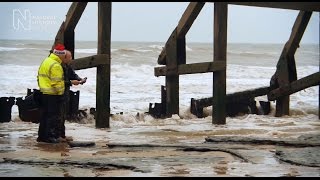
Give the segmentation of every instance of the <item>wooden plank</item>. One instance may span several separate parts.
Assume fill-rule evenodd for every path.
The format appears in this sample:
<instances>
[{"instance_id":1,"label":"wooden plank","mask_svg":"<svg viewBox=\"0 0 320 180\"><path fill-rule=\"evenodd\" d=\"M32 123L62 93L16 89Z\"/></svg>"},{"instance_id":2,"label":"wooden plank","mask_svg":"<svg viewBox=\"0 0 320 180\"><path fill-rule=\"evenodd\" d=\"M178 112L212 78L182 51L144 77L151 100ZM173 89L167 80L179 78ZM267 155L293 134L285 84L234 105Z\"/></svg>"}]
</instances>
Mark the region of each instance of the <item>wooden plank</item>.
<instances>
[{"instance_id":1,"label":"wooden plank","mask_svg":"<svg viewBox=\"0 0 320 180\"><path fill-rule=\"evenodd\" d=\"M111 57L107 54L100 54L98 55L97 55L86 57L75 59L71 62L71 66L76 70L78 70L90 68L96 67L100 65L106 65L110 64L110 60L109 57Z\"/></svg>"},{"instance_id":2,"label":"wooden plank","mask_svg":"<svg viewBox=\"0 0 320 180\"><path fill-rule=\"evenodd\" d=\"M244 2L238 1L240 2L228 2L228 4L241 5L249 6L262 7L271 8L288 9L294 10L309 11L320 11L320 3L318 2Z\"/></svg>"},{"instance_id":3,"label":"wooden plank","mask_svg":"<svg viewBox=\"0 0 320 180\"><path fill-rule=\"evenodd\" d=\"M222 62L218 61L216 62L206 62L202 63L186 64L182 64L178 66L178 73L179 75L188 74L205 73L219 71L219 70L223 70L227 67L226 66L225 62ZM171 74L171 71L173 71L165 66L162 67L155 67L154 70L155 76L164 76L168 73Z\"/></svg>"},{"instance_id":4,"label":"wooden plank","mask_svg":"<svg viewBox=\"0 0 320 180\"><path fill-rule=\"evenodd\" d=\"M226 95L226 102L229 103L235 103L240 102L244 100L251 99L260 96L266 95L270 92L269 87L261 87L259 88L246 90L244 91L232 93ZM194 99L194 101L197 101L198 105L202 107L205 107L212 106L213 99L215 99L212 97L208 97L210 98Z\"/></svg>"},{"instance_id":5,"label":"wooden plank","mask_svg":"<svg viewBox=\"0 0 320 180\"><path fill-rule=\"evenodd\" d=\"M67 13L65 23L65 30L66 32L70 31L74 31L75 28L77 24L80 19L85 8L86 8L87 2L73 2L70 7Z\"/></svg>"},{"instance_id":6,"label":"wooden plank","mask_svg":"<svg viewBox=\"0 0 320 180\"><path fill-rule=\"evenodd\" d=\"M289 95L297 92L310 87L315 86L320 84L320 72L318 72L311 75L305 77L286 85L273 90L268 93L268 100L271 101L278 99L280 97Z\"/></svg>"},{"instance_id":7,"label":"wooden plank","mask_svg":"<svg viewBox=\"0 0 320 180\"><path fill-rule=\"evenodd\" d=\"M269 87L261 87L259 88L253 89L240 92L233 93L229 94L227 94L227 101L228 103L239 102L246 99L251 99L256 97L265 95L270 91Z\"/></svg>"},{"instance_id":8,"label":"wooden plank","mask_svg":"<svg viewBox=\"0 0 320 180\"><path fill-rule=\"evenodd\" d=\"M110 119L110 83L111 77L110 79L111 74L110 64L101 65L97 66L97 71L96 104L96 128L109 128L110 126L109 117ZM98 54L106 54L107 58L105 60L110 62L111 34L111 16L112 2L98 2Z\"/></svg>"},{"instance_id":9,"label":"wooden plank","mask_svg":"<svg viewBox=\"0 0 320 180\"><path fill-rule=\"evenodd\" d=\"M179 76L177 72L178 68L178 42L176 32L177 34L176 27L174 31L172 34L169 39L169 40L166 45L167 56L168 64L167 62L167 67L171 69L170 74L168 72L166 75L166 116L171 118L172 114L179 114Z\"/></svg>"},{"instance_id":10,"label":"wooden plank","mask_svg":"<svg viewBox=\"0 0 320 180\"><path fill-rule=\"evenodd\" d=\"M205 2L190 2L187 8L184 12L180 20L179 21L177 28L177 37L178 39L184 37L187 33L195 20L199 14L201 10L205 4ZM166 52L165 47L161 52L158 58L158 64L163 65L167 64L166 63ZM168 39L167 43L169 41Z\"/></svg>"},{"instance_id":11,"label":"wooden plank","mask_svg":"<svg viewBox=\"0 0 320 180\"><path fill-rule=\"evenodd\" d=\"M214 54L213 61L221 61L226 63L227 51L227 24L228 8L228 4L224 2L216 2L214 5ZM213 99L212 124L226 124L226 68L220 71L216 71L213 75L213 97L216 97Z\"/></svg>"},{"instance_id":12,"label":"wooden plank","mask_svg":"<svg viewBox=\"0 0 320 180\"><path fill-rule=\"evenodd\" d=\"M241 105L245 105L245 107L249 106L251 101L255 103L254 98L260 96L266 95L269 91L269 87L262 87L260 88L254 89L228 94L226 96L226 108L229 108L229 113L225 113L229 115L229 116L233 114L233 111L234 107L238 108L234 110L238 111L241 111L241 107L244 107ZM197 116L197 117L202 118L203 116L203 108L205 107L212 106L213 100L214 100L213 96L208 98L196 99L192 98L191 100L191 104L190 109L191 113Z\"/></svg>"}]
</instances>

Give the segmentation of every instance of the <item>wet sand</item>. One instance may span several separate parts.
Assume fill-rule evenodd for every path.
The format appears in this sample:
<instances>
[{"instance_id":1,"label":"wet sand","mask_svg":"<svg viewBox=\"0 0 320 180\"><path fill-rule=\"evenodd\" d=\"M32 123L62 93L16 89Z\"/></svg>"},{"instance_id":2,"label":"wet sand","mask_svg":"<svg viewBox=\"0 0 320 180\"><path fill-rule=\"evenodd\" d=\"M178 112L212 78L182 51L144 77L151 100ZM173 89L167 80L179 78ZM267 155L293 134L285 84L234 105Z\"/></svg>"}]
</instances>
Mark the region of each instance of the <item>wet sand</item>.
<instances>
[{"instance_id":1,"label":"wet sand","mask_svg":"<svg viewBox=\"0 0 320 180\"><path fill-rule=\"evenodd\" d=\"M73 137L75 141L94 141L96 146L86 147L70 147L67 143L51 144L36 142L38 128L38 124L17 121L0 124L0 177L46 177L50 176L67 177L105 177L118 176L127 177L148 176L171 177L181 176L190 177L198 177L202 176L211 177L243 177L250 176L259 177L263 176L274 177L290 176L313 177L320 177L320 161L318 140L313 141L316 145L302 147L288 146L283 146L275 144L263 144L232 142L207 143L204 139L210 136L223 135L230 131L223 132L224 127L213 130L205 130L183 131L162 122L162 126L152 126L144 124L124 127L113 127L109 129L96 129L93 124L66 123L66 134ZM280 151L284 154L288 151L298 154L308 148L308 154L314 154L313 159L315 163L304 164L294 158L292 162L279 158ZM264 130L254 129L247 131L242 127L232 131L234 137L239 137L238 133L242 134L243 138L247 132L251 135L255 133L265 134ZM319 130L319 123L313 123L315 128L308 134L312 135ZM282 123L281 128L293 126L289 123ZM281 131L277 130L279 135L290 130ZM309 155L298 157L302 160ZM290 138L295 136L285 134Z\"/></svg>"}]
</instances>

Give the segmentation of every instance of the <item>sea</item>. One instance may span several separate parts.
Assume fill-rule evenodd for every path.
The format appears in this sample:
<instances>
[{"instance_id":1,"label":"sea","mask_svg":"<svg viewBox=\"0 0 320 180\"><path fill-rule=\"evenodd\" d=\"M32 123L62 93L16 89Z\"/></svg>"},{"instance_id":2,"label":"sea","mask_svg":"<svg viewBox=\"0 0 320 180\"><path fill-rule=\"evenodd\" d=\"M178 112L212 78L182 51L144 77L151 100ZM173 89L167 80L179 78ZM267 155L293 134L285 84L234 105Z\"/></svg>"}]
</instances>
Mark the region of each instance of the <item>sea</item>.
<instances>
[{"instance_id":1,"label":"sea","mask_svg":"<svg viewBox=\"0 0 320 180\"><path fill-rule=\"evenodd\" d=\"M121 112L130 114L143 113L148 111L149 103L161 103L161 85L165 85L165 79L163 76L157 77L154 74L154 68L161 66L157 64L157 59L165 44L164 42L111 42L111 86L110 103L111 113L115 114ZM25 97L28 89L38 89L37 80L37 71L41 62L46 58L52 45L52 41L10 40L0 40L0 88L0 97ZM284 44L228 44L227 49L227 73L226 87L227 93L238 92L270 85L270 79L275 72L277 63ZM179 116L184 117L190 115L189 110L191 98L202 98L211 97L213 93L213 73L200 73L202 74L180 75L179 95L180 105L180 111ZM291 95L290 114L308 116L313 115L318 116L318 87L311 87ZM302 44L295 54L298 79L319 71L319 45L315 44ZM71 91L80 91L79 109L95 107L96 97L96 68L89 68L75 71L81 77L88 77L87 84L76 86L72 86ZM213 44L207 43L187 43L186 52L186 60L188 64L213 61ZM95 55L97 52L97 42L83 41L75 42L75 59L83 57ZM17 108L13 107L13 115L16 115Z\"/></svg>"},{"instance_id":2,"label":"sea","mask_svg":"<svg viewBox=\"0 0 320 180\"><path fill-rule=\"evenodd\" d=\"M113 115L110 119L110 129L114 132L98 138L107 137L109 141L120 142L129 142L126 137L138 132L169 130L180 132L185 132L183 136L174 138L176 142L185 143L192 143L203 141L205 136L239 136L277 138L295 138L304 134L319 134L320 130L319 109L319 86L310 87L290 95L290 114L282 117L275 117L276 101L271 101L271 112L267 115L243 114L233 117L227 117L225 125L212 125L212 108L207 106L204 110L206 117L198 118L190 112L191 97L196 99L212 97L213 91L213 73L205 73L185 75L180 75L179 94L179 114L175 114L171 118L159 119L153 117L146 113L149 109L149 103L161 103L161 86L165 84L165 77L155 77L153 68L163 66L156 63L158 58L166 42L111 42L111 77L110 110ZM0 40L0 97L25 97L28 89L38 89L37 80L37 71L41 62L48 56L53 41L39 40ZM276 70L276 66L283 48L285 44L262 44L240 43L227 43L227 54L226 89L227 94L263 87L270 85L270 79ZM300 44L295 56L298 79L319 72L319 44ZM80 91L79 108L88 112L90 108L96 108L96 67L75 71L81 77L88 77L85 84L71 87L71 91ZM213 61L213 43L190 43L186 42L186 60L187 64ZM97 54L97 41L75 41L75 59ZM142 143L153 142L164 143L168 140L168 136L158 136L154 138L150 136L146 138L129 138L131 143ZM320 176L318 169L299 169L299 173L303 176ZM18 108L15 104L12 108L12 119L10 123L21 123L18 112ZM82 125L94 127L95 121L92 117L82 120ZM281 176L281 168L267 175ZM266 96L258 96L255 100L268 101ZM95 133L93 129L86 137ZM264 175L256 172L256 176ZM67 125L67 135L69 130Z\"/></svg>"}]
</instances>

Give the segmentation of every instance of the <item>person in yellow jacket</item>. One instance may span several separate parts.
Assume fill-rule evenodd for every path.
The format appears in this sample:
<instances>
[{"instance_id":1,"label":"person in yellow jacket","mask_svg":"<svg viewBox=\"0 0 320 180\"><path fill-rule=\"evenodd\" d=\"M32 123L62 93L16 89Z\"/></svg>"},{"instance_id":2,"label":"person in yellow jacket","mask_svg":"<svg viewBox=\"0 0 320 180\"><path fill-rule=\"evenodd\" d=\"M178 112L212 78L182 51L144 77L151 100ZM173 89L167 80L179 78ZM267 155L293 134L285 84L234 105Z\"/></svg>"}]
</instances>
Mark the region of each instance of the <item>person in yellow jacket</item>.
<instances>
[{"instance_id":1,"label":"person in yellow jacket","mask_svg":"<svg viewBox=\"0 0 320 180\"><path fill-rule=\"evenodd\" d=\"M61 64L66 60L66 51L64 45L58 43L51 54L44 60L42 62L39 68L37 77L39 89L41 93L41 107L43 111L42 117L40 119L39 126L37 142L59 143L57 131L57 127L59 120L60 116L60 106L63 101L63 95L65 90L64 75L63 69Z\"/></svg>"}]
</instances>

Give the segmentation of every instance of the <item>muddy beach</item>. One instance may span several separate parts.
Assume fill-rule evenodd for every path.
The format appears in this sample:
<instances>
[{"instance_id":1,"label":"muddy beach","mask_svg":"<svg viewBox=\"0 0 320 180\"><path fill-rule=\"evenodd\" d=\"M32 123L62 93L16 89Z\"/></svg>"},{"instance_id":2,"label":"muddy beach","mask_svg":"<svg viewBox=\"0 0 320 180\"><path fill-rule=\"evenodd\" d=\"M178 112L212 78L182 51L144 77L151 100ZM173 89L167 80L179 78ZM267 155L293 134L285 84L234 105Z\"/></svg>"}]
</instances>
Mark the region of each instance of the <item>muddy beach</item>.
<instances>
[{"instance_id":1,"label":"muddy beach","mask_svg":"<svg viewBox=\"0 0 320 180\"><path fill-rule=\"evenodd\" d=\"M190 131L177 128L177 125L160 123L155 127L150 124L142 123L107 129L96 129L93 124L66 123L67 134L73 137L75 142L94 142L94 146L74 147L67 143L52 144L36 143L38 124L23 122L16 119L15 122L4 123L0 124L0 155L1 159L0 166L0 177L46 177L50 176L65 177L129 177L140 176L175 177L179 176L188 177L197 177L201 176L214 177L245 177L249 176L256 177L266 176L271 177L286 177L290 176L299 177L320 177L320 151L319 130L319 123L312 132L304 135L294 136L288 133L279 138L263 137L259 134L266 132L261 129L246 130L242 127L231 131L219 126L210 125L210 121L203 121L204 125L209 126L215 130L196 130ZM176 119L177 124L184 125L184 121ZM293 126L291 124L283 124L281 128ZM281 132L277 131L279 137ZM235 135L230 136L231 132Z\"/></svg>"}]
</instances>

